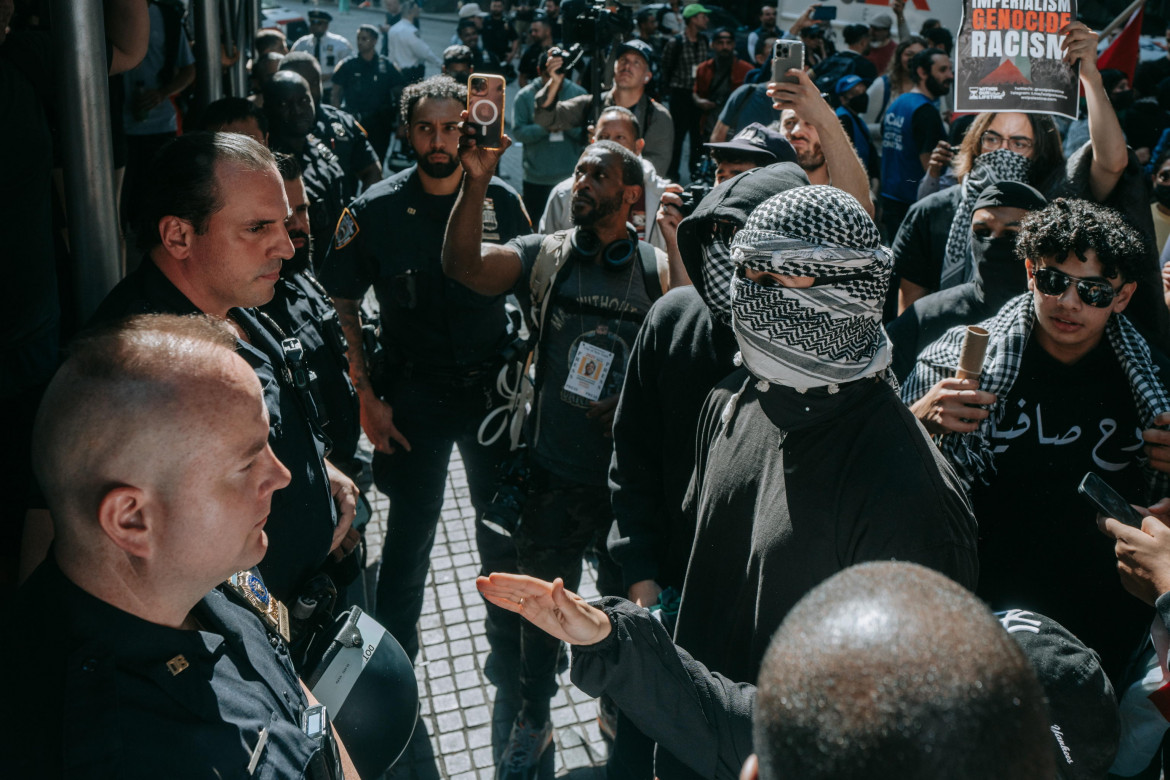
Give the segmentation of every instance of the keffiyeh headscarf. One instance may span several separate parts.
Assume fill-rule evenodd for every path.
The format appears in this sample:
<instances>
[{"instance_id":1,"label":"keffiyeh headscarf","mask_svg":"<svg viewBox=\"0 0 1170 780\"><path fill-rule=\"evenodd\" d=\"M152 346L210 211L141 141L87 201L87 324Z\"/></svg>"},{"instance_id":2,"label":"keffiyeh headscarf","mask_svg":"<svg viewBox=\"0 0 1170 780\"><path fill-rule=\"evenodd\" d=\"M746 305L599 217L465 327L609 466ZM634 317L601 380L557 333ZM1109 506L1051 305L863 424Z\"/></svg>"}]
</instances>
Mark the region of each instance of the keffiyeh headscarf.
<instances>
[{"instance_id":1,"label":"keffiyeh headscarf","mask_svg":"<svg viewBox=\"0 0 1170 780\"><path fill-rule=\"evenodd\" d=\"M946 245L939 289L947 289L971 280L973 273L970 248L971 224L976 202L985 188L1002 181L1028 182L1027 176L1031 161L1021 155L1006 149L1000 149L977 156L973 166L961 184L961 199L950 228Z\"/></svg>"},{"instance_id":2,"label":"keffiyeh headscarf","mask_svg":"<svg viewBox=\"0 0 1170 780\"><path fill-rule=\"evenodd\" d=\"M939 449L952 466L968 491L979 481L989 485L989 475L996 471L991 440L992 427L1002 423L1007 413L1007 395L1017 379L1023 354L1035 321L1034 298L1031 292L1013 298L992 318L980 324L990 335L979 389L996 394L999 399L975 432L963 434L948 433L936 439ZM1126 317L1115 313L1107 321L1105 333L1130 386L1138 417L1143 429L1152 428L1157 414L1170 410L1170 399L1156 373L1147 344ZM919 356L915 368L903 385L902 397L907 406L912 405L942 379L954 376L967 326L957 326L950 329ZM1153 497L1166 496L1170 490L1170 476L1151 469L1144 457L1139 462Z\"/></svg>"},{"instance_id":3,"label":"keffiyeh headscarf","mask_svg":"<svg viewBox=\"0 0 1170 780\"><path fill-rule=\"evenodd\" d=\"M732 324L739 345L742 362L757 379L801 391L824 386L834 392L837 385L885 372L891 360L891 349L880 319L891 271L891 252L882 246L874 222L855 199L835 187L807 185L773 196L757 207L730 244L733 264L758 271L816 278L815 286L807 288L764 286L737 275L731 285Z\"/></svg>"},{"instance_id":4,"label":"keffiyeh headscarf","mask_svg":"<svg viewBox=\"0 0 1170 780\"><path fill-rule=\"evenodd\" d=\"M734 267L732 262L730 245L726 244L721 234L717 233L701 245L702 259L701 271L703 279L702 296L714 318L726 325L731 325L731 286L734 274Z\"/></svg>"}]
</instances>

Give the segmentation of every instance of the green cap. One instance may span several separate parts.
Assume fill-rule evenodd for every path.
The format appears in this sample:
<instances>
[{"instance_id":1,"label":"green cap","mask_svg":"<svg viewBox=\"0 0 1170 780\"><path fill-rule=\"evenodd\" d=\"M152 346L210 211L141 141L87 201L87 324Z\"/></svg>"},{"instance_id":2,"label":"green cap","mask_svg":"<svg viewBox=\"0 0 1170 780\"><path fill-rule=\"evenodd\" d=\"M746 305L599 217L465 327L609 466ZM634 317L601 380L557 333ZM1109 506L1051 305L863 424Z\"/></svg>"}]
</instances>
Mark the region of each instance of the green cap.
<instances>
[{"instance_id":1,"label":"green cap","mask_svg":"<svg viewBox=\"0 0 1170 780\"><path fill-rule=\"evenodd\" d=\"M710 10L698 3L693 3L686 6L683 10L682 15L684 20L689 19L699 14L711 14Z\"/></svg>"}]
</instances>

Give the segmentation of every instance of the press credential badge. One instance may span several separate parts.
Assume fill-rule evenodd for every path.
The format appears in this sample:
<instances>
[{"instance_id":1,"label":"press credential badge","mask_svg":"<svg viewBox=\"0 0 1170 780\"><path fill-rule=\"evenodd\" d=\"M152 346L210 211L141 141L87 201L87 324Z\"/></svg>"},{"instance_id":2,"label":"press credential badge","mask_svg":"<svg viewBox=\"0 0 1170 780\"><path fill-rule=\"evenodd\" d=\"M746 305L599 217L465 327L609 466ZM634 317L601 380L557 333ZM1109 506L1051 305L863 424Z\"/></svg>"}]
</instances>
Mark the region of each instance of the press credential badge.
<instances>
[{"instance_id":1,"label":"press credential badge","mask_svg":"<svg viewBox=\"0 0 1170 780\"><path fill-rule=\"evenodd\" d=\"M587 342L582 342L579 346L572 363L563 389L592 401L597 401L600 397L607 376L614 359L614 353Z\"/></svg>"}]
</instances>

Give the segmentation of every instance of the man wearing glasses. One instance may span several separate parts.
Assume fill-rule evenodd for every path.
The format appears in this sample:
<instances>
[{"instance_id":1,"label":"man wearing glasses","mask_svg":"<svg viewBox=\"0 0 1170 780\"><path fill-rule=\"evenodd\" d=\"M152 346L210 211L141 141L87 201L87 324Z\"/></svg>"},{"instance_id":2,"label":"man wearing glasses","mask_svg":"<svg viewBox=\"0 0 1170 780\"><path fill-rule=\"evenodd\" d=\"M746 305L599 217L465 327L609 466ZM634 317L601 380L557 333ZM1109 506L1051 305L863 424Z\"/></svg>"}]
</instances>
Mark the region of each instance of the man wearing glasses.
<instances>
[{"instance_id":1,"label":"man wearing glasses","mask_svg":"<svg viewBox=\"0 0 1170 780\"><path fill-rule=\"evenodd\" d=\"M1117 684L1131 652L1149 629L1151 609L1125 593L1116 572L1116 563L1096 528L1094 508L1075 493L1085 472L1096 472L1129 502L1144 506L1166 495L1170 468L1170 433L1162 429L1170 420L1170 398L1161 380L1167 360L1148 345L1123 313L1133 297L1145 251L1140 235L1114 211L1082 200L1061 199L1023 219L1016 247L1030 291L1007 302L995 317L980 323L991 335L979 380L953 379L966 328L953 328L922 352L903 389L903 399L928 430L969 491L979 525L980 578L977 593L993 607L1009 603L1054 616L1101 655L1106 671Z\"/></svg>"}]
</instances>

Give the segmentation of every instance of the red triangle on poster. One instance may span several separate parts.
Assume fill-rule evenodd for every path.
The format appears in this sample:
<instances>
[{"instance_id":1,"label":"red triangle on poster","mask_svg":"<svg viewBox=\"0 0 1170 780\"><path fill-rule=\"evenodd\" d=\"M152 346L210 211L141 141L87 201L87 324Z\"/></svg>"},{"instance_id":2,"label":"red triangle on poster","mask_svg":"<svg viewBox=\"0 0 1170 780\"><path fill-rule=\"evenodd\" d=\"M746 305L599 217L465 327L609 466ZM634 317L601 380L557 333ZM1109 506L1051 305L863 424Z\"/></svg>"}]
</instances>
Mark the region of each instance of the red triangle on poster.
<instances>
[{"instance_id":1,"label":"red triangle on poster","mask_svg":"<svg viewBox=\"0 0 1170 780\"><path fill-rule=\"evenodd\" d=\"M979 81L979 85L1012 84L1027 84L1031 83L1021 72L1011 59L1005 59L998 67L989 74Z\"/></svg>"}]
</instances>

